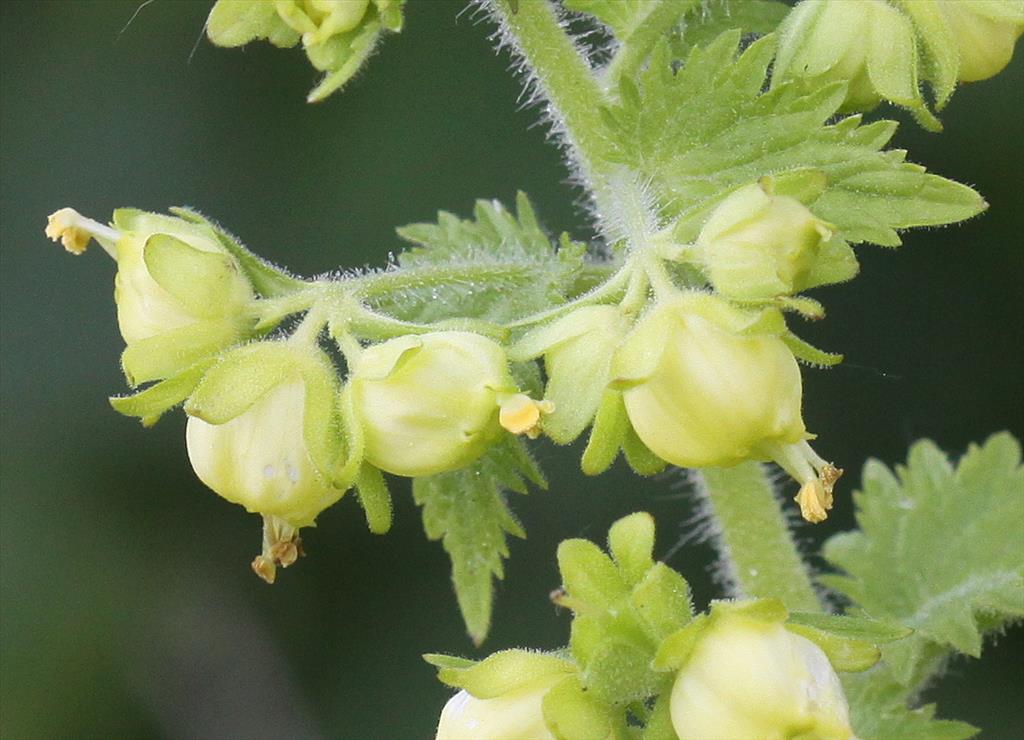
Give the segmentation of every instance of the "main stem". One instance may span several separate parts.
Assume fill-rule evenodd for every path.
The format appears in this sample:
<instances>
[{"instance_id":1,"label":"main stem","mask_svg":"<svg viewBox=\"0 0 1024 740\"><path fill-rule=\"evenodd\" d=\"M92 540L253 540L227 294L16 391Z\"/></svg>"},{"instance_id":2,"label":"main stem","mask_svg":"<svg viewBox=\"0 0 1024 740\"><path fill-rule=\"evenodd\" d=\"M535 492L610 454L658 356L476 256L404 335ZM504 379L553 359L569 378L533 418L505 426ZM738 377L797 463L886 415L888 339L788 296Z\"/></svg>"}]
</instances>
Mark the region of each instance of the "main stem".
<instances>
[{"instance_id":1,"label":"main stem","mask_svg":"<svg viewBox=\"0 0 1024 740\"><path fill-rule=\"evenodd\" d=\"M570 155L600 211L606 204L601 202L608 193L607 141L600 118L599 107L605 100L601 87L590 66L562 27L556 9L546 0L532 0L518 3L515 10L507 0L488 0L507 40L524 60L531 77L551 105L549 109L556 130L565 137L570 148Z\"/></svg>"},{"instance_id":2,"label":"main stem","mask_svg":"<svg viewBox=\"0 0 1024 740\"><path fill-rule=\"evenodd\" d=\"M752 598L763 597L779 598L790 609L796 611L820 611L821 607L806 569L795 545L765 466L755 462L749 462L730 468L708 468L695 473L697 491L704 498L718 526L714 539L726 569L726 575L736 590L735 596Z\"/></svg>"},{"instance_id":3,"label":"main stem","mask_svg":"<svg viewBox=\"0 0 1024 740\"><path fill-rule=\"evenodd\" d=\"M618 177L607 155L610 146L597 110L607 99L592 69L566 33L553 6L546 1L519 2L516 12L506 0L489 0L507 41L512 43L551 106L550 111L571 148L571 155L595 201L599 213L619 213L620 205L643 201L636 192L619 193L615 190L632 186L629 178ZM701 472L700 487L718 524L720 552L741 595L779 598L792 610L821 611L807 568L797 550L764 468L754 462L726 469L709 469ZM604 234L612 240L618 235Z\"/></svg>"}]
</instances>

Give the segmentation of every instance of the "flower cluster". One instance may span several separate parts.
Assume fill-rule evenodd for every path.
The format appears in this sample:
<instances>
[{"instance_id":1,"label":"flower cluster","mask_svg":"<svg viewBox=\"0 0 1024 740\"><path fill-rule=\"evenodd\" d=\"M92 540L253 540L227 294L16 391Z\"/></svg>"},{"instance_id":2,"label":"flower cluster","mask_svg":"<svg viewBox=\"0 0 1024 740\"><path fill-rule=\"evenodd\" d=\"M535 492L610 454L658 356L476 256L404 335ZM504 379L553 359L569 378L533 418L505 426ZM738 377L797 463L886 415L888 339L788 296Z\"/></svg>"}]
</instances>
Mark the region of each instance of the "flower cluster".
<instances>
[{"instance_id":1,"label":"flower cluster","mask_svg":"<svg viewBox=\"0 0 1024 740\"><path fill-rule=\"evenodd\" d=\"M772 181L768 178L736 190L711 212L694 244L662 250L666 257L700 268L712 290L677 289L673 283L636 309L627 298L619 305L584 306L527 333L512 347L511 356L523 360L543 356L548 378L546 396L556 407L543 429L555 442L569 443L594 423L588 454L603 447L614 450L596 463L584 453L584 471L597 474L607 468L620 444L638 472L649 472L636 458L653 457L660 462L685 467L731 466L749 459L776 461L802 485L797 499L806 520L823 521L832 505L832 486L842 472L813 452L801 414L801 377L780 307L801 289L852 278L858 269L849 247L835 236L834 229L793 197L774 194Z\"/></svg>"},{"instance_id":2,"label":"flower cluster","mask_svg":"<svg viewBox=\"0 0 1024 740\"><path fill-rule=\"evenodd\" d=\"M183 402L189 418L186 435L188 454L198 477L216 493L264 518L264 547L252 568L272 583L277 565L290 566L301 552L298 528L313 525L318 514L341 498L346 489L380 479L379 471L410 477L428 476L465 467L479 458L505 433L537 436L542 415L554 410L551 401L535 401L518 389L502 346L479 333L449 330L401 336L364 347L350 337L340 343L348 368L348 380L341 384L335 365L318 342L324 322L312 310L290 337L267 337L267 314L275 315L274 302L258 295L237 255L238 249L209 223L121 209L107 227L66 208L51 215L46 234L80 255L93 238L116 260L115 296L121 333L128 345L121 361L130 386L158 381L131 397L111 399L116 409L151 423L170 407ZM367 510L371 522L381 520L381 513Z\"/></svg>"},{"instance_id":3,"label":"flower cluster","mask_svg":"<svg viewBox=\"0 0 1024 740\"><path fill-rule=\"evenodd\" d=\"M884 99L910 109L928 128L939 128L938 123L924 105L919 86L919 77L930 81L938 109L944 107L957 83L989 79L1008 65L1017 39L1024 33L1024 1L1015 0L802 0L780 28L780 46L772 82L775 86L797 78L817 87L839 82L847 83L844 111L863 111L872 109Z\"/></svg>"},{"instance_id":4,"label":"flower cluster","mask_svg":"<svg viewBox=\"0 0 1024 740\"><path fill-rule=\"evenodd\" d=\"M311 64L326 76L308 95L308 102L319 102L342 87L361 67L371 53L384 30L398 32L402 29L404 0L278 0L258 2L231 0L217 0L206 23L206 33L212 43L224 47L241 46L258 39L265 39L277 47L292 47L300 42Z\"/></svg>"},{"instance_id":5,"label":"flower cluster","mask_svg":"<svg viewBox=\"0 0 1024 740\"><path fill-rule=\"evenodd\" d=\"M567 649L550 653L506 649L477 662L441 655L424 656L439 669L439 680L459 690L441 710L436 740L571 738L614 738L627 736L631 728L644 727L644 737L677 737L681 740L802 737L843 740L853 737L848 704L836 671L865 671L879 659L878 644L905 637L909 632L866 619L789 612L777 599L715 601L708 612L693 616L687 584L680 574L653 560L654 522L648 514L637 513L615 522L608 535L610 557L587 540L568 540L559 547L558 559L564 585L552 598L575 613Z\"/></svg>"}]
</instances>

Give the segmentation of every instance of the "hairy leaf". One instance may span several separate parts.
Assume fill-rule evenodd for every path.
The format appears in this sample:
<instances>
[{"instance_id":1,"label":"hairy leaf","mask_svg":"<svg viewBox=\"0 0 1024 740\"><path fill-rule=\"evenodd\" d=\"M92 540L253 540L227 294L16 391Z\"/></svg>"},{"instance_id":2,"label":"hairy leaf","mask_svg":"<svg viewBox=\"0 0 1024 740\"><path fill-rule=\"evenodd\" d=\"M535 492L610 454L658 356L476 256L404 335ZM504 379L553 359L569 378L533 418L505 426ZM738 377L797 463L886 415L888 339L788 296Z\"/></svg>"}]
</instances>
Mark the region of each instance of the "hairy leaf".
<instances>
[{"instance_id":1,"label":"hairy leaf","mask_svg":"<svg viewBox=\"0 0 1024 740\"><path fill-rule=\"evenodd\" d=\"M402 280L391 289L366 296L373 306L404 320L422 322L432 322L457 317L503 322L562 302L573 292L578 273L582 266L585 247L564 237L557 249L541 228L526 196L520 193L517 199L517 214L513 214L496 201L477 201L472 220L463 220L447 212L440 212L437 223L420 223L398 228L399 236L416 245L398 256L398 261L403 271L394 273ZM381 286L388 286L387 281L380 281Z\"/></svg>"},{"instance_id":2,"label":"hairy leaf","mask_svg":"<svg viewBox=\"0 0 1024 740\"><path fill-rule=\"evenodd\" d=\"M647 17L661 6L673 3L677 5L690 5L679 0L564 0L564 4L568 9L592 15L611 30L619 41L627 39L644 21Z\"/></svg>"},{"instance_id":3,"label":"hairy leaf","mask_svg":"<svg viewBox=\"0 0 1024 740\"><path fill-rule=\"evenodd\" d=\"M700 11L688 17L683 32L678 38L673 40L673 52L676 57L684 57L693 47L705 45L727 30L738 29L746 33L762 35L773 32L789 12L789 6L779 0L709 0L701 4Z\"/></svg>"},{"instance_id":4,"label":"hairy leaf","mask_svg":"<svg viewBox=\"0 0 1024 740\"><path fill-rule=\"evenodd\" d=\"M864 125L858 115L831 122L846 94L842 83L807 93L787 83L765 92L765 72L774 55L774 37L763 37L739 53L740 31L728 31L704 47L693 48L683 66L677 69L667 42L660 44L634 86L623 79L620 104L605 110L605 119L617 148L614 157L649 180L665 219L672 223L677 241L693 241L711 209L732 191L770 174L784 185L789 178L805 179L809 170L825 174L825 188L806 203L816 215L836 225L840 237L851 243L868 242L889 246L901 244L897 229L951 223L974 216L987 206L980 196L968 187L926 172L923 167L906 162L903 150L882 150L897 128L894 122L880 121Z\"/></svg>"},{"instance_id":5,"label":"hairy leaf","mask_svg":"<svg viewBox=\"0 0 1024 740\"><path fill-rule=\"evenodd\" d=\"M495 445L486 456L464 469L413 480L414 500L423 507L424 528L429 539L441 541L452 562L452 577L460 609L470 635L476 644L481 643L489 630L492 607L492 578L503 578L503 558L508 556L506 534L525 537L525 533L505 504L505 491L527 493L527 480L542 487L546 485L542 474L519 439L508 436Z\"/></svg>"},{"instance_id":6,"label":"hairy leaf","mask_svg":"<svg viewBox=\"0 0 1024 740\"><path fill-rule=\"evenodd\" d=\"M862 740L960 740L977 735L977 728L959 721L935 719L935 705L927 705L911 710L907 706L909 690L893 678L891 672L884 663L867 672L842 674L841 678L851 711L851 720L856 736Z\"/></svg>"},{"instance_id":7,"label":"hairy leaf","mask_svg":"<svg viewBox=\"0 0 1024 740\"><path fill-rule=\"evenodd\" d=\"M835 536L826 543L824 556L846 574L821 577L822 582L844 594L871 616L895 620L916 630L913 637L885 646L882 651L895 679L905 685L920 683L939 652L952 649L976 657L981 653L983 632L1001 627L1009 620L1024 616L1024 551L1019 544L1024 525L1024 474L1019 443L1008 433L995 434L981 446L971 446L955 469L933 442L920 441L911 448L907 464L892 471L877 461L868 461L863 474L863 491L854 495L860 530Z\"/></svg>"}]
</instances>

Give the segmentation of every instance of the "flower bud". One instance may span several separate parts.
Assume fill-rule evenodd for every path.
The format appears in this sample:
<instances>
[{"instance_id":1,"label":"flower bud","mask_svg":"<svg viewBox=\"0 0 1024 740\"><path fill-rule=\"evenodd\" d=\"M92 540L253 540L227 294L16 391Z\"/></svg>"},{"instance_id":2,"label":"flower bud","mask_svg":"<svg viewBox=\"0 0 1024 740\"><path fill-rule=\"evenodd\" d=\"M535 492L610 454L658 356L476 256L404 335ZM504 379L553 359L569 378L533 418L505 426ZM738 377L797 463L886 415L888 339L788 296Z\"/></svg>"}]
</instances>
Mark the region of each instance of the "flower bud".
<instances>
[{"instance_id":1,"label":"flower bud","mask_svg":"<svg viewBox=\"0 0 1024 740\"><path fill-rule=\"evenodd\" d=\"M745 312L707 294L691 293L657 304L642 317L613 360L613 384L622 389L627 415L639 438L657 455L669 463L683 467L731 466L748 459L774 460L803 485L798 499L806 519L821 521L832 504L832 486L842 472L816 455L807 443L808 435L801 417L801 376L793 355L778 335L784 328L776 312Z\"/></svg>"},{"instance_id":2,"label":"flower bud","mask_svg":"<svg viewBox=\"0 0 1024 740\"><path fill-rule=\"evenodd\" d=\"M245 412L222 424L211 424L196 416L189 416L186 434L188 454L197 475L205 484L227 500L244 506L249 512L276 516L296 527L310 525L324 508L338 499L340 492L321 478L309 456L304 437L305 385L296 379L273 388Z\"/></svg>"},{"instance_id":3,"label":"flower bud","mask_svg":"<svg viewBox=\"0 0 1024 740\"><path fill-rule=\"evenodd\" d=\"M545 693L563 677L556 674L490 699L478 699L465 690L460 691L447 702L441 714L435 740L554 740L555 736L548 730L544 720L542 705Z\"/></svg>"},{"instance_id":4,"label":"flower bud","mask_svg":"<svg viewBox=\"0 0 1024 740\"><path fill-rule=\"evenodd\" d=\"M62 240L70 252L81 253L92 236L117 262L118 270L115 279L115 297L119 327L127 346L121 361L131 385L173 376L199 360L250 337L254 321L246 309L256 295L234 258L222 246L211 228L174 217L126 209L115 211L112 229L84 218L71 209L63 209L51 216L46 235Z\"/></svg>"},{"instance_id":5,"label":"flower bud","mask_svg":"<svg viewBox=\"0 0 1024 740\"><path fill-rule=\"evenodd\" d=\"M514 360L528 360L543 354L548 380L544 395L554 404L553 411L544 418L543 431L558 444L566 444L578 437L594 417L610 377L611 358L629 329L629 322L620 309L614 306L598 305L579 308L551 324L535 329L524 336L510 352Z\"/></svg>"},{"instance_id":6,"label":"flower bud","mask_svg":"<svg viewBox=\"0 0 1024 740\"><path fill-rule=\"evenodd\" d=\"M1024 32L1024 3L1019 0L972 0L968 1L934 0L948 25L959 56L958 79L967 82L983 80L994 76L1006 67L1012 57L1016 41Z\"/></svg>"},{"instance_id":7,"label":"flower bud","mask_svg":"<svg viewBox=\"0 0 1024 740\"><path fill-rule=\"evenodd\" d=\"M211 11L206 27L208 37L216 45L230 47L240 46L263 37L278 47L292 47L300 40L311 63L319 70L327 73L324 79L309 95L308 102L320 101L340 87L357 72L372 50L382 30L400 31L403 23L402 8L405 0L289 0L255 2L251 0L218 0Z\"/></svg>"},{"instance_id":8,"label":"flower bud","mask_svg":"<svg viewBox=\"0 0 1024 740\"><path fill-rule=\"evenodd\" d=\"M427 476L464 467L482 455L503 429L534 436L542 413L551 408L549 404L534 401L517 391L503 349L491 340L471 332L445 331L396 338L367 348L357 359L348 383L353 406L364 432L366 461L385 472L412 477Z\"/></svg>"},{"instance_id":9,"label":"flower bud","mask_svg":"<svg viewBox=\"0 0 1024 740\"><path fill-rule=\"evenodd\" d=\"M803 0L790 13L779 30L780 40L772 81L773 86L791 78L805 78L812 90L835 82L848 82L848 90L841 111L846 112L869 110L875 107L883 98L912 109L924 110L916 78L918 62L912 25L906 17L884 0Z\"/></svg>"},{"instance_id":10,"label":"flower bud","mask_svg":"<svg viewBox=\"0 0 1024 740\"><path fill-rule=\"evenodd\" d=\"M770 335L742 335L724 321L743 321L745 315L706 295L693 294L657 304L641 319L614 359L613 371L622 388L628 416L640 439L655 453L672 464L687 467L728 466L759 455L763 442L797 443L807 436L801 416L801 378L795 359L780 338Z\"/></svg>"},{"instance_id":11,"label":"flower bud","mask_svg":"<svg viewBox=\"0 0 1024 740\"><path fill-rule=\"evenodd\" d=\"M847 704L840 682L824 652L810 640L791 633L779 622L764 621L738 613L712 614L711 621L678 674L671 693L670 709L673 726L680 740L709 740L717 738L769 738L812 737L824 740L843 740L853 737Z\"/></svg>"},{"instance_id":12,"label":"flower bud","mask_svg":"<svg viewBox=\"0 0 1024 740\"><path fill-rule=\"evenodd\" d=\"M218 495L264 517L264 552L252 565L263 579L273 581L275 563L287 566L299 555L297 529L312 525L320 512L343 496L346 484L332 485L344 448L337 403L339 391L337 377L328 359L321 351L289 341L256 342L228 352L206 373L184 408L190 417L186 429L187 450L196 475Z\"/></svg>"},{"instance_id":13,"label":"flower bud","mask_svg":"<svg viewBox=\"0 0 1024 740\"><path fill-rule=\"evenodd\" d=\"M822 244L833 236L833 227L813 215L808 208L794 198L771 194L770 181L746 186L736 191L716 207L703 227L697 242L708 277L716 291L729 299L744 302L767 301L779 296L788 295L810 287L810 275Z\"/></svg>"}]
</instances>

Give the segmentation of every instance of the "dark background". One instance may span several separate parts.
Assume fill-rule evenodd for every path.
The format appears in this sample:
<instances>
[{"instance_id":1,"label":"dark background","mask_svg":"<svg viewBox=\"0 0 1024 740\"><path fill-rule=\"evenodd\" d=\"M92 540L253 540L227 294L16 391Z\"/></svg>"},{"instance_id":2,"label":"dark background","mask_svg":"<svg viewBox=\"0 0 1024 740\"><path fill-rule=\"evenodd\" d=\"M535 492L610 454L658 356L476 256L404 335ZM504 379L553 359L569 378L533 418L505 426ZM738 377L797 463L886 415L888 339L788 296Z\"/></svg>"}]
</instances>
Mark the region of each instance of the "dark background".
<instances>
[{"instance_id":1,"label":"dark background","mask_svg":"<svg viewBox=\"0 0 1024 740\"><path fill-rule=\"evenodd\" d=\"M463 10L465 1L412 1L405 33L389 40L351 88L316 107L302 102L315 77L299 50L280 51L263 44L232 51L215 49L199 38L209 3L161 1L146 5L126 28L138 2L5 2L2 12L2 485L2 732L5 737L428 738L447 693L418 655L435 651L480 655L464 635L448 580L448 562L439 544L426 542L405 482L394 482L397 522L389 537L372 537L351 498L325 513L306 538L310 555L268 588L247 570L260 542L259 521L209 492L194 478L186 458L180 412L148 431L109 409L106 397L123 391L111 288L113 265L98 248L77 260L43 238L46 214L68 204L102 221L123 204L153 210L183 203L199 207L245 239L256 251L307 276L342 266L379 265L399 246L393 227L430 218L439 207L467 215L476 196L511 201L517 188L530 192L548 228L588 235L564 169L534 111L518 108L519 85L485 39L492 29ZM806 372L807 426L820 434L819 452L847 466L837 513L824 525L799 530L806 544L852 525L848 495L867 456L898 462L913 439L927 435L953 453L1001 428L1022 434L1022 164L1024 67L1019 56L1003 76L959 90L945 114L946 134L929 136L907 122L896 141L930 169L976 186L992 204L991 212L963 226L911 233L900 251L861 248L863 275L853 284L820 291L830 318L804 332L810 340L849 357L837 370ZM558 540L575 535L601 539L613 519L641 508L659 517L661 554L676 544L692 511L676 477L641 481L621 469L594 481L578 474L578 448L563 451L542 443L535 447L553 485L513 503L531 538L513 543L506 581L498 586L496 621L484 651L523 644L547 649L565 642L568 619L546 601L558 579L552 556ZM1003 635L981 661L955 660L939 691L940 713L987 727L986 738L1010 738L1020 726L1022 630ZM692 581L701 606L712 596L706 547L687 544L669 560Z\"/></svg>"}]
</instances>

